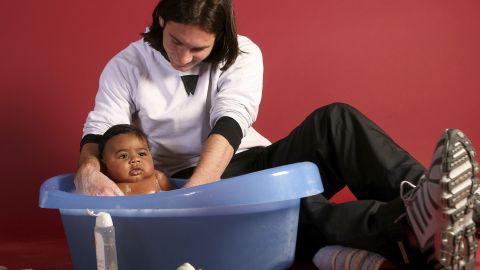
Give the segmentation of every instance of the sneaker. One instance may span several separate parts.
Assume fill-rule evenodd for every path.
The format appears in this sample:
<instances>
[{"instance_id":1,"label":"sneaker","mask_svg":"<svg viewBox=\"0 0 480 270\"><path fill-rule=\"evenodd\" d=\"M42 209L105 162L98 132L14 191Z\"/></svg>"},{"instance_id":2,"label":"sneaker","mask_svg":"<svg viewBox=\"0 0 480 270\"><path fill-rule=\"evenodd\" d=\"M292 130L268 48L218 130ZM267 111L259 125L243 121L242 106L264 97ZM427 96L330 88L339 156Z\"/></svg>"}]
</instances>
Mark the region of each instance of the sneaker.
<instances>
[{"instance_id":1,"label":"sneaker","mask_svg":"<svg viewBox=\"0 0 480 270\"><path fill-rule=\"evenodd\" d=\"M480 240L480 186L478 190L477 188L477 191L475 195L475 201L473 211L473 216L472 218L474 222L476 225L476 236L477 240Z\"/></svg>"},{"instance_id":2,"label":"sneaker","mask_svg":"<svg viewBox=\"0 0 480 270\"><path fill-rule=\"evenodd\" d=\"M475 224L472 218L472 214L475 202L475 193L478 187L476 176L478 172L478 166L475 160L475 153L470 142L463 132L457 129L447 129L438 143L434 153L431 167L425 176L421 178L417 186L405 181L401 185L401 195L406 207L408 221L415 235L421 250L427 256L434 269L463 270L474 269L476 261L477 245L475 234ZM404 185L414 186L413 190L403 194Z\"/></svg>"}]
</instances>

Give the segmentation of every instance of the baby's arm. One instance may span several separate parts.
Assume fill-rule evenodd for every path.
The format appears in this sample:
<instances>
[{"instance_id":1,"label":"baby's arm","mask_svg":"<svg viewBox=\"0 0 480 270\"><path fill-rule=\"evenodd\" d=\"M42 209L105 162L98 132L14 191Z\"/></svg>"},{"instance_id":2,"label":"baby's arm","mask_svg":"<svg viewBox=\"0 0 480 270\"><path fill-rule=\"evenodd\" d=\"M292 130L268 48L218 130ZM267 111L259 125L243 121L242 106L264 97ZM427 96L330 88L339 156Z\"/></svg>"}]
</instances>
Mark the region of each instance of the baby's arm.
<instances>
[{"instance_id":1,"label":"baby's arm","mask_svg":"<svg viewBox=\"0 0 480 270\"><path fill-rule=\"evenodd\" d=\"M157 181L162 191L166 191L174 189L174 187L171 183L166 175L162 172L157 170L156 172L157 174Z\"/></svg>"}]
</instances>

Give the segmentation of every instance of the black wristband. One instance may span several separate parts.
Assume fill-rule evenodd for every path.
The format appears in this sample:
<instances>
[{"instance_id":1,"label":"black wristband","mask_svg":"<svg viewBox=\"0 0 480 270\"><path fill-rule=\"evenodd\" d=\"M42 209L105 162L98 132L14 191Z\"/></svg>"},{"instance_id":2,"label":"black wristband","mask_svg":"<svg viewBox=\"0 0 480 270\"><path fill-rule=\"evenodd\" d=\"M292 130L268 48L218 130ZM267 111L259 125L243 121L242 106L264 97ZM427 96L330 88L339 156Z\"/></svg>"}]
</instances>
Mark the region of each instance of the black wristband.
<instances>
[{"instance_id":1,"label":"black wristband","mask_svg":"<svg viewBox=\"0 0 480 270\"><path fill-rule=\"evenodd\" d=\"M98 144L100 143L102 139L102 135L92 134L87 134L81 139L80 146L80 152L81 150L85 144L90 143L94 143Z\"/></svg>"},{"instance_id":2,"label":"black wristband","mask_svg":"<svg viewBox=\"0 0 480 270\"><path fill-rule=\"evenodd\" d=\"M219 134L226 138L229 143L236 152L240 144L243 137L243 133L240 126L237 121L232 118L227 116L223 116L217 121L210 134Z\"/></svg>"}]
</instances>

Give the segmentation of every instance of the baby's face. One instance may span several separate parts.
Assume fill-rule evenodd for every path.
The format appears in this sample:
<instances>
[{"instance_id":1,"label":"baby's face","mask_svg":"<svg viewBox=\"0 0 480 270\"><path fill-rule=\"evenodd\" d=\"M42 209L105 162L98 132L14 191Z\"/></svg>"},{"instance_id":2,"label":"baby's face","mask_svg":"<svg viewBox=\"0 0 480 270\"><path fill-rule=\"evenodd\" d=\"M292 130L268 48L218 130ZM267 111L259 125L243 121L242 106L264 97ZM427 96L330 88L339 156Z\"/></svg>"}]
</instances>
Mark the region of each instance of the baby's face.
<instances>
[{"instance_id":1,"label":"baby's face","mask_svg":"<svg viewBox=\"0 0 480 270\"><path fill-rule=\"evenodd\" d=\"M113 181L123 183L132 183L148 179L154 176L155 170L154 172L153 160L146 141L133 134L121 134L111 138L107 143L104 150L103 161L106 167L109 176Z\"/></svg>"}]
</instances>

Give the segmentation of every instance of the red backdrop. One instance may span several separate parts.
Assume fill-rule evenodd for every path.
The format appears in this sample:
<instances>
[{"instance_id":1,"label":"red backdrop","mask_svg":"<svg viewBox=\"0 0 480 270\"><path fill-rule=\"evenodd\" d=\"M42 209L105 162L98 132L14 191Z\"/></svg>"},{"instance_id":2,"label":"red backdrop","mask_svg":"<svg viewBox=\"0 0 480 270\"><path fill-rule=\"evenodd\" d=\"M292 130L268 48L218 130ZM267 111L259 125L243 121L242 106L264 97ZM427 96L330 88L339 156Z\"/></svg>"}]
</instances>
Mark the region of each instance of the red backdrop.
<instances>
[{"instance_id":1,"label":"red backdrop","mask_svg":"<svg viewBox=\"0 0 480 270\"><path fill-rule=\"evenodd\" d=\"M265 65L264 97L256 128L273 141L283 137L311 111L317 107L335 101L347 102L358 108L382 126L399 143L426 165L439 135L445 127L459 127L467 132L476 146L480 148L479 114L480 60L480 2L474 0L460 1L322 1L316 0L280 1L235 0L239 32L252 38L263 49ZM2 216L0 224L0 240L59 236L63 234L58 212L37 208L39 186L46 178L75 170L82 127L87 113L93 106L99 74L106 63L113 55L136 39L150 22L150 14L157 0L137 1L116 0L94 1L0 1L0 27L2 38L0 45L0 106L2 121L0 136L2 153L1 157L0 204Z\"/></svg>"}]
</instances>

